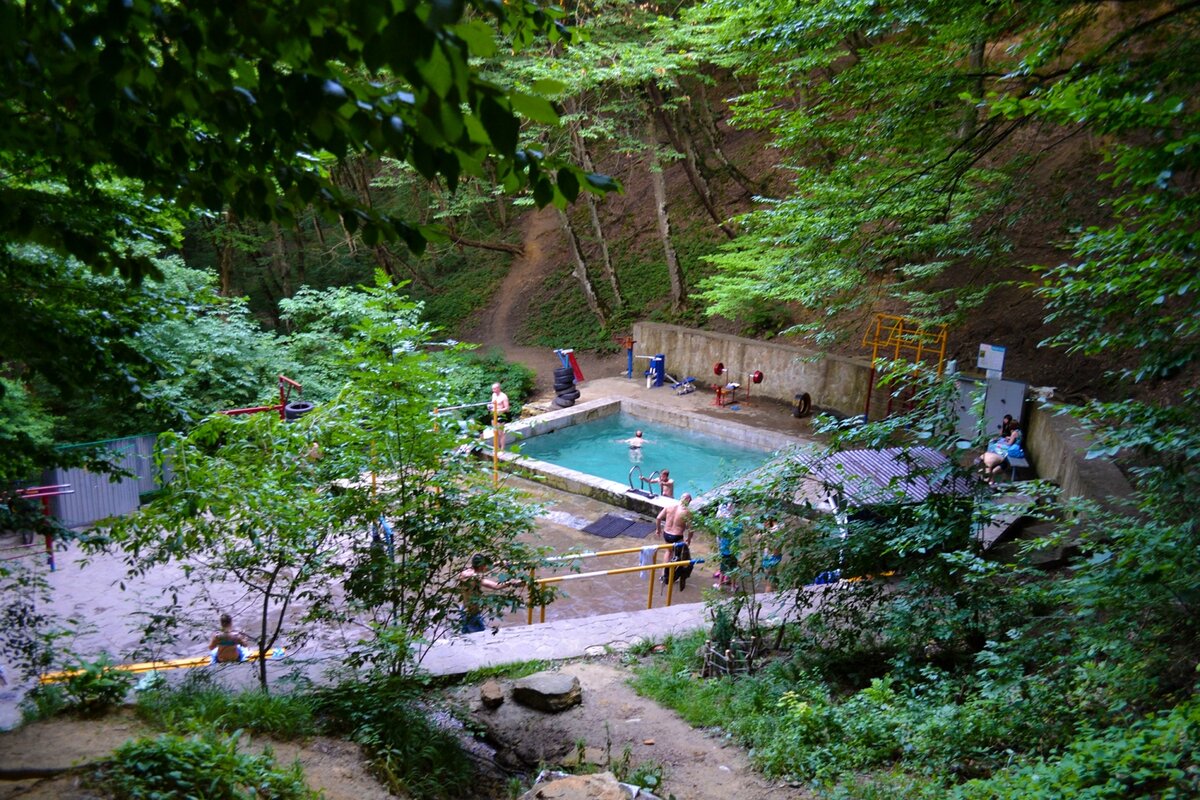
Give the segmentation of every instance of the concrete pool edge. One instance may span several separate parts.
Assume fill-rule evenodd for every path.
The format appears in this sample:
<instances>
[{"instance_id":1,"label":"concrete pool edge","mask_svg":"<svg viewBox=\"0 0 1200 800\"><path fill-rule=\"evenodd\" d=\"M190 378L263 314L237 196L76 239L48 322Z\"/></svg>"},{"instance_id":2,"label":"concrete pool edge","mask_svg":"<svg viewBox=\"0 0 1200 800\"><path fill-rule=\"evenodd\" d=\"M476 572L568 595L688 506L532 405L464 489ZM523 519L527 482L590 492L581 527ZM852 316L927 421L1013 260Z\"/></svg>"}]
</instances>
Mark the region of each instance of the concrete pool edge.
<instances>
[{"instance_id":1,"label":"concrete pool edge","mask_svg":"<svg viewBox=\"0 0 1200 800\"><path fill-rule=\"evenodd\" d=\"M703 434L745 447L773 453L801 444L803 440L784 434L711 418L692 412L658 406L627 398L609 397L589 401L567 409L562 409L517 421L505 427L506 445L510 447L527 439L623 412L633 417ZM505 470L556 489L593 498L638 513L654 516L663 508L672 505L675 501L658 497L651 498L630 491L629 484L609 480L528 457L516 452L502 451L499 456ZM773 459L765 465L694 499L692 509L700 510L730 486L742 483L771 466Z\"/></svg>"}]
</instances>

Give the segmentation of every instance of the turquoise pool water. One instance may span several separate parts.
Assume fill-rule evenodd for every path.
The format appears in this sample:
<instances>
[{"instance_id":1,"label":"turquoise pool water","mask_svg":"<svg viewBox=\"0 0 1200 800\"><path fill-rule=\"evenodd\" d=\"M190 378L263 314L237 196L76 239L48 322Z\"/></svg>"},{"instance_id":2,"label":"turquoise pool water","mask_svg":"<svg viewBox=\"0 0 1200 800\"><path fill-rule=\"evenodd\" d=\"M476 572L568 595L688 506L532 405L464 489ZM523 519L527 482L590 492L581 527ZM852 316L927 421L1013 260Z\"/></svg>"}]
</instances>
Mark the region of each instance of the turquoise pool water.
<instances>
[{"instance_id":1,"label":"turquoise pool water","mask_svg":"<svg viewBox=\"0 0 1200 800\"><path fill-rule=\"evenodd\" d=\"M772 456L770 452L745 447L720 439L661 424L651 423L620 413L594 421L570 426L551 433L540 435L521 441L520 453L525 456L617 482L628 483L631 468L636 465L647 478L655 471L668 468L675 483L675 498L687 492L697 496L748 472L766 462ZM625 440L632 438L637 430L642 430L645 442L640 451L629 447ZM640 484L635 471L633 482L635 488L648 488L658 493L658 485L648 486Z\"/></svg>"}]
</instances>

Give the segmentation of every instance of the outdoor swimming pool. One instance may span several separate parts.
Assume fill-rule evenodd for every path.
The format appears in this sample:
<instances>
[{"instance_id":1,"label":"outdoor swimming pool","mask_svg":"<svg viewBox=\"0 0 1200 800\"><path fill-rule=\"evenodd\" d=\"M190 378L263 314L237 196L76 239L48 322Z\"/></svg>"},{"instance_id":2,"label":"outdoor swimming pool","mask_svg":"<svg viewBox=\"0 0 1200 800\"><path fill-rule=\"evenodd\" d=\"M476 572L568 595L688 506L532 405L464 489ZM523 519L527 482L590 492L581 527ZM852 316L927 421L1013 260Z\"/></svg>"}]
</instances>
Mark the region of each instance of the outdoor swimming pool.
<instances>
[{"instance_id":1,"label":"outdoor swimming pool","mask_svg":"<svg viewBox=\"0 0 1200 800\"><path fill-rule=\"evenodd\" d=\"M520 455L627 485L631 468L637 466L646 477L664 468L668 468L674 481L676 499L686 492L698 496L764 464L772 455L771 451L739 445L735 442L665 424L644 420L622 412L521 440ZM630 448L626 442L640 429L646 441L640 451ZM636 470L632 481L635 488L648 488L658 493L658 485L647 486L640 484Z\"/></svg>"}]
</instances>

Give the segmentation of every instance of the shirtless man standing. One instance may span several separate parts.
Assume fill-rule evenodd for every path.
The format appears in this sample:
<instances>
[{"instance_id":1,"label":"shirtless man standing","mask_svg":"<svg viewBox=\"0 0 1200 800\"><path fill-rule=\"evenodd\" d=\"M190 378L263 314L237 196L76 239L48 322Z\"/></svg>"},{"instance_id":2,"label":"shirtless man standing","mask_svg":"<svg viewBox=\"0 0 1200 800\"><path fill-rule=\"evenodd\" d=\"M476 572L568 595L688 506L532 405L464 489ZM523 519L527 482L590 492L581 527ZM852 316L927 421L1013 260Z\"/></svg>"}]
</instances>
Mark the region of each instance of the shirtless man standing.
<instances>
[{"instance_id":1,"label":"shirtless man standing","mask_svg":"<svg viewBox=\"0 0 1200 800\"><path fill-rule=\"evenodd\" d=\"M686 543L690 545L693 533L689 525L690 517L689 505L692 499L691 493L684 493L678 504L663 509L657 516L656 533L660 533L666 543L673 544L686 539Z\"/></svg>"}]
</instances>

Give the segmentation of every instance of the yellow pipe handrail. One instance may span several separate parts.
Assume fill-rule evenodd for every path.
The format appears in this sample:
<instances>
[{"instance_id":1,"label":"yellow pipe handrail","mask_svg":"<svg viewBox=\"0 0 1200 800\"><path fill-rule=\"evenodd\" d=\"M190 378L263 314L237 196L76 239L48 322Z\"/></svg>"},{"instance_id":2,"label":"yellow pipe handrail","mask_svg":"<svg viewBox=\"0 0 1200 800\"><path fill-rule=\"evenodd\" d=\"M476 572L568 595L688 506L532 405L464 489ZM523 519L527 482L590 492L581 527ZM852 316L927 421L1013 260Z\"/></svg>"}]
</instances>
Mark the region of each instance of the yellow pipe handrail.
<instances>
[{"instance_id":1,"label":"yellow pipe handrail","mask_svg":"<svg viewBox=\"0 0 1200 800\"><path fill-rule=\"evenodd\" d=\"M655 570L665 569L669 570L666 605L671 606L673 598L673 588L676 568L694 563L693 560L634 565L633 566L543 578L536 578L536 569L531 569L529 600L527 604L527 624L533 624L534 587L580 579L633 573L647 571L651 573L647 595L647 609L653 608L654 581L653 576ZM592 552L553 557L548 561L567 561L582 558L626 554L640 552L650 546L627 548L610 551ZM653 545L656 559L658 549L673 548L673 544ZM540 606L539 621L544 623L546 604Z\"/></svg>"}]
</instances>

